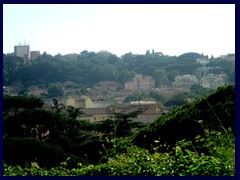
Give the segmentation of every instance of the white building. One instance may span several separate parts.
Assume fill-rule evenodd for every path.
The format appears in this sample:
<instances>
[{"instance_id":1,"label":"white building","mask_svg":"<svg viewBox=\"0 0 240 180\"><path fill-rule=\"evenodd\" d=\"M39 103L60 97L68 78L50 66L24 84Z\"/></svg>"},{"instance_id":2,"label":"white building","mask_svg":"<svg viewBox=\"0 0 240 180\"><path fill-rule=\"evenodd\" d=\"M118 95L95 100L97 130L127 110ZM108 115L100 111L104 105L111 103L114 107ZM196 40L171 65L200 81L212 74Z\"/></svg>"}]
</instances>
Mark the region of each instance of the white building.
<instances>
[{"instance_id":1,"label":"white building","mask_svg":"<svg viewBox=\"0 0 240 180\"><path fill-rule=\"evenodd\" d=\"M17 45L19 46L14 46L14 52L15 56L21 57L28 60L30 59L30 46L28 45Z\"/></svg>"},{"instance_id":2,"label":"white building","mask_svg":"<svg viewBox=\"0 0 240 180\"><path fill-rule=\"evenodd\" d=\"M228 75L224 74L217 75L211 74L208 75L201 78L201 85L206 88L211 88L215 89L221 86L223 86L227 85L227 76Z\"/></svg>"},{"instance_id":3,"label":"white building","mask_svg":"<svg viewBox=\"0 0 240 180\"><path fill-rule=\"evenodd\" d=\"M209 63L209 59L205 58L197 58L196 61L197 63L204 64L208 64Z\"/></svg>"},{"instance_id":4,"label":"white building","mask_svg":"<svg viewBox=\"0 0 240 180\"><path fill-rule=\"evenodd\" d=\"M190 89L190 87L194 84L198 83L197 77L195 75L191 75L187 74L188 75L182 75L184 76L179 75L175 77L175 82L172 83L173 87L180 88Z\"/></svg>"}]
</instances>

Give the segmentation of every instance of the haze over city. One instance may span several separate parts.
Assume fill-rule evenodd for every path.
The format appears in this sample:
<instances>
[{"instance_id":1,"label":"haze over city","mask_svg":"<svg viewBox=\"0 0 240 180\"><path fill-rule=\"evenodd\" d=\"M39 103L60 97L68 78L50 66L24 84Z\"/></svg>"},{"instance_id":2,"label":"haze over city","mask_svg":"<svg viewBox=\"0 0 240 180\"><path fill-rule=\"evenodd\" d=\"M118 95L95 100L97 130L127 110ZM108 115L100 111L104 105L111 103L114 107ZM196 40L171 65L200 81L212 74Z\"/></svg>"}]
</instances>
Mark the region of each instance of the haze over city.
<instances>
[{"instance_id":1,"label":"haze over city","mask_svg":"<svg viewBox=\"0 0 240 180\"><path fill-rule=\"evenodd\" d=\"M63 55L73 53L79 53L84 50L93 51L97 52L102 50L106 50L119 56L129 52L140 54L145 54L146 50L153 50L169 55L180 55L187 52L193 52L202 53L214 57L230 53L235 53L235 4L193 4L189 5L183 4L165 4L143 5L137 4L105 5L97 4L99 5L84 4L72 5L68 4L62 5L49 5L7 4L3 4L3 53L10 53L14 51L14 46L20 44L29 44L31 49L55 55L59 53Z\"/></svg>"}]
</instances>

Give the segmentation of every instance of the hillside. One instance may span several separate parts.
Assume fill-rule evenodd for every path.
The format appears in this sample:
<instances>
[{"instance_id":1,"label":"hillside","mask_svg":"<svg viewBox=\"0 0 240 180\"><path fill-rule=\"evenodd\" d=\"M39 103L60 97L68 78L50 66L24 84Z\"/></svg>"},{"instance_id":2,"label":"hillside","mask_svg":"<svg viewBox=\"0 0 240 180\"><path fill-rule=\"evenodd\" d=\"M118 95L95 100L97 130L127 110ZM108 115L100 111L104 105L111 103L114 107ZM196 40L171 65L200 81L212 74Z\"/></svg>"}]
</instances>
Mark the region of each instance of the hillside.
<instances>
[{"instance_id":1,"label":"hillside","mask_svg":"<svg viewBox=\"0 0 240 180\"><path fill-rule=\"evenodd\" d=\"M198 135L204 135L206 130L226 131L226 129L231 128L234 132L235 120L235 85L230 85L230 86L218 88L215 92L206 97L193 102L178 108L174 109L158 118L155 122L148 126L142 129L134 135L133 142L137 145L149 149L153 145L155 140L159 140L161 144L166 143L171 146L174 146L177 141L184 139L189 140L193 140Z\"/></svg>"}]
</instances>

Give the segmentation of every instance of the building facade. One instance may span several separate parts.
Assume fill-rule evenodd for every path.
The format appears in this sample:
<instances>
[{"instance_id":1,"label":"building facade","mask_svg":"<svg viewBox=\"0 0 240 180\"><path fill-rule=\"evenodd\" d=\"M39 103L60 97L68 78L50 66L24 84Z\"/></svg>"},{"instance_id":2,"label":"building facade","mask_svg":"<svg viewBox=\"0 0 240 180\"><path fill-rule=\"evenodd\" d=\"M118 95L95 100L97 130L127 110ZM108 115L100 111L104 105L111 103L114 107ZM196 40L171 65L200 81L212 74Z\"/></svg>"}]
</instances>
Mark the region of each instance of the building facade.
<instances>
[{"instance_id":1,"label":"building facade","mask_svg":"<svg viewBox=\"0 0 240 180\"><path fill-rule=\"evenodd\" d=\"M17 45L19 46L14 46L14 52L15 56L21 57L27 60L31 59L30 58L30 46L28 45Z\"/></svg>"},{"instance_id":2,"label":"building facade","mask_svg":"<svg viewBox=\"0 0 240 180\"><path fill-rule=\"evenodd\" d=\"M129 113L137 111L142 111L142 113L138 114L136 118L132 120L135 122L140 122L148 124L151 123L164 113L168 112L168 110L160 104L156 103L150 103L145 104L145 102L141 102L141 104L130 104L114 105L104 108L87 108L83 109L84 114L80 117L77 119L86 120L87 120L91 122L103 121L109 119L113 119L114 117L114 113L128 114Z\"/></svg>"},{"instance_id":3,"label":"building facade","mask_svg":"<svg viewBox=\"0 0 240 180\"><path fill-rule=\"evenodd\" d=\"M228 75L224 74L217 75L211 74L208 75L201 78L201 85L206 88L211 88L215 89L221 86L226 86L227 84L227 76Z\"/></svg>"},{"instance_id":4,"label":"building facade","mask_svg":"<svg viewBox=\"0 0 240 180\"><path fill-rule=\"evenodd\" d=\"M125 89L127 90L131 90L136 91L136 90L145 91L150 90L154 88L155 88L155 80L150 76L137 75L132 81L129 81L124 84Z\"/></svg>"},{"instance_id":5,"label":"building facade","mask_svg":"<svg viewBox=\"0 0 240 180\"><path fill-rule=\"evenodd\" d=\"M93 107L93 103L91 99L89 97L83 96L70 96L72 97L68 97L65 101L65 105L68 106L72 106L76 108L91 108Z\"/></svg>"},{"instance_id":6,"label":"building facade","mask_svg":"<svg viewBox=\"0 0 240 180\"><path fill-rule=\"evenodd\" d=\"M40 51L31 51L30 54L30 59L33 60L37 59L38 57L39 55L40 57Z\"/></svg>"},{"instance_id":7,"label":"building facade","mask_svg":"<svg viewBox=\"0 0 240 180\"><path fill-rule=\"evenodd\" d=\"M181 76L179 75L175 77L175 82L172 83L173 87L180 88L190 89L193 84L198 84L198 80L196 76L194 75L190 75L189 74Z\"/></svg>"}]
</instances>

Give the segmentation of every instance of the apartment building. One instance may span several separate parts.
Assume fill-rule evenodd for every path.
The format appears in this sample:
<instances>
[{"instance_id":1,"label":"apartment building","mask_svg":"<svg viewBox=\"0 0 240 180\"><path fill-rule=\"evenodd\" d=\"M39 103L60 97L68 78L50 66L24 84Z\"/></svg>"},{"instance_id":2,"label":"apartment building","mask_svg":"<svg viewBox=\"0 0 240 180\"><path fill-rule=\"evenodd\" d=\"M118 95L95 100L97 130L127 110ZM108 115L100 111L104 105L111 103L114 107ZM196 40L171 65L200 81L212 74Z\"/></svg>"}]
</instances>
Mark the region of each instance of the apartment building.
<instances>
[{"instance_id":1,"label":"apartment building","mask_svg":"<svg viewBox=\"0 0 240 180\"><path fill-rule=\"evenodd\" d=\"M30 58L30 46L28 45L17 45L19 46L14 46L14 52L15 56L21 57L27 60L31 59Z\"/></svg>"},{"instance_id":2,"label":"apartment building","mask_svg":"<svg viewBox=\"0 0 240 180\"><path fill-rule=\"evenodd\" d=\"M182 75L184 76L179 75L175 77L175 82L172 83L173 87L180 88L190 89L192 85L198 83L198 80L196 76L195 75L191 75L187 74L188 75Z\"/></svg>"}]
</instances>

